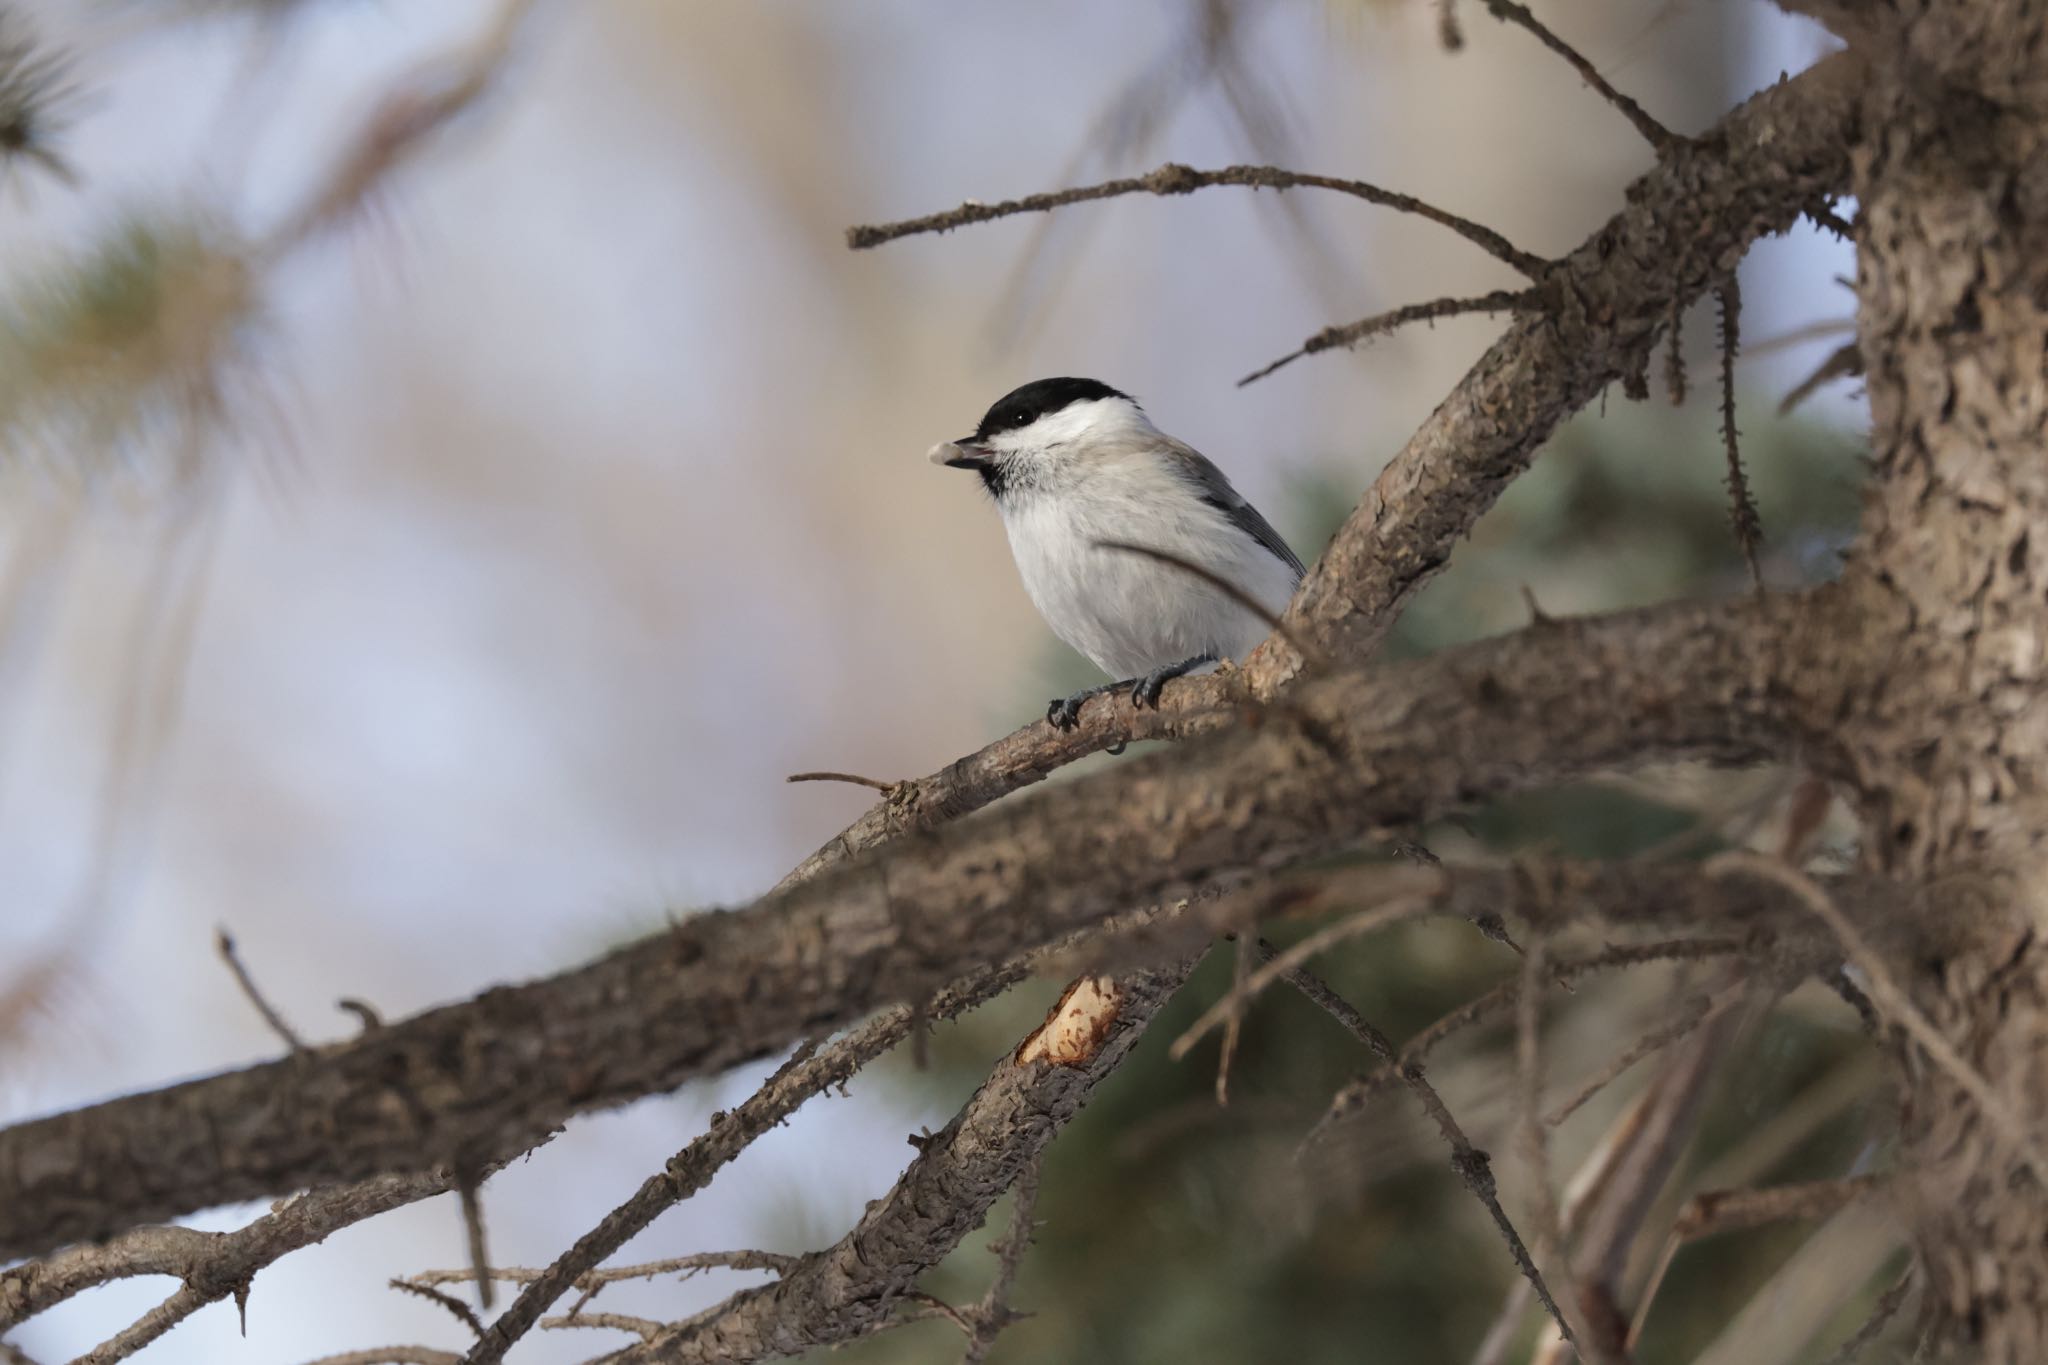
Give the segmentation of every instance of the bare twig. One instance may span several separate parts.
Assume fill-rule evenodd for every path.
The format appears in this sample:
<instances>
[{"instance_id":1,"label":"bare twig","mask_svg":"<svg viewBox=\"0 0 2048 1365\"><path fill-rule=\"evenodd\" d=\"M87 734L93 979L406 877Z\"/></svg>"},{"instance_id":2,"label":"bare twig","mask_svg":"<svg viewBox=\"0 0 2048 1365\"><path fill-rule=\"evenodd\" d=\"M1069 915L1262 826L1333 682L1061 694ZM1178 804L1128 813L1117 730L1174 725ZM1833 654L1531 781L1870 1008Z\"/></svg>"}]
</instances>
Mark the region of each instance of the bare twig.
<instances>
[{"instance_id":1,"label":"bare twig","mask_svg":"<svg viewBox=\"0 0 2048 1365\"><path fill-rule=\"evenodd\" d=\"M1860 376L1865 372L1864 361L1859 344L1853 340L1839 346L1804 379L1785 395L1779 406L1779 416L1788 415L1822 386L1836 379Z\"/></svg>"},{"instance_id":2,"label":"bare twig","mask_svg":"<svg viewBox=\"0 0 2048 1365\"><path fill-rule=\"evenodd\" d=\"M1419 1100L1452 1151L1451 1166L1461 1181L1487 1211L1506 1244L1524 1282L1536 1294L1560 1330L1569 1338L1569 1328L1521 1237L1501 1205L1489 1154L1473 1145L1418 1063L1403 1065L1387 1037L1317 975L1299 967L1286 972L1288 982L1334 1018L1386 1064L1397 1068L1401 1080ZM1258 947L1269 962L1279 954L1263 940Z\"/></svg>"},{"instance_id":3,"label":"bare twig","mask_svg":"<svg viewBox=\"0 0 2048 1365\"><path fill-rule=\"evenodd\" d=\"M1692 1140L1709 1084L1741 1017L1719 1013L1714 1023L1668 1059L1650 1086L1600 1191L1588 1200L1583 1231L1572 1261L1582 1287L1582 1303L1601 1355L1617 1360L1627 1360L1630 1322L1622 1307L1624 1274L1644 1226L1678 1162ZM1760 992L1731 967L1727 990L1738 990L1755 1000ZM1753 1009L1746 1016L1756 1017L1762 1009Z\"/></svg>"},{"instance_id":4,"label":"bare twig","mask_svg":"<svg viewBox=\"0 0 2048 1365\"><path fill-rule=\"evenodd\" d=\"M485 1327L476 1312L458 1298L431 1286L399 1278L388 1280L389 1287L402 1292L422 1298L446 1310L471 1330L474 1335L481 1336Z\"/></svg>"},{"instance_id":5,"label":"bare twig","mask_svg":"<svg viewBox=\"0 0 2048 1365\"><path fill-rule=\"evenodd\" d=\"M886 794L894 792L903 785L901 781L887 781L844 772L821 770L791 774L784 780L788 783L831 782L850 784L869 788Z\"/></svg>"},{"instance_id":6,"label":"bare twig","mask_svg":"<svg viewBox=\"0 0 2048 1365\"><path fill-rule=\"evenodd\" d=\"M1545 1127L1556 1128L1594 1096L1643 1058L1675 1042L1735 1001L1741 993L1741 986L1729 986L1717 997L1702 993L1689 997L1671 1020L1639 1037L1619 1053L1567 1100L1559 1104L1544 1117Z\"/></svg>"},{"instance_id":7,"label":"bare twig","mask_svg":"<svg viewBox=\"0 0 2048 1365\"><path fill-rule=\"evenodd\" d=\"M1632 99L1620 92L1604 78L1593 64L1539 21L1527 7L1512 0L1486 0L1489 10L1495 17L1522 27L1533 35L1547 48L1570 64L1583 81L1625 117L1661 156L1681 141Z\"/></svg>"},{"instance_id":8,"label":"bare twig","mask_svg":"<svg viewBox=\"0 0 2048 1365\"><path fill-rule=\"evenodd\" d=\"M1440 43L1446 51L1455 53L1464 47L1465 37L1456 13L1456 0L1436 0L1438 15L1438 34Z\"/></svg>"},{"instance_id":9,"label":"bare twig","mask_svg":"<svg viewBox=\"0 0 2048 1365\"><path fill-rule=\"evenodd\" d=\"M1707 876L1724 876L1740 871L1772 880L1796 895L1833 933L1851 964L1864 974L1868 996L1885 1017L1905 1030L1927 1053L1931 1060L1971 1097L1991 1127L2031 1166L2038 1178L2048 1179L2048 1155L2010 1106L1898 986L1886 966L1834 902L1825 887L1804 872L1777 859L1737 849L1717 856L1705 865Z\"/></svg>"},{"instance_id":10,"label":"bare twig","mask_svg":"<svg viewBox=\"0 0 2048 1365\"><path fill-rule=\"evenodd\" d=\"M1296 360L1334 348L1348 348L1411 323L1467 314L1533 310L1542 297L1534 291L1497 290L1474 297L1445 297L1404 306L1350 323L1330 327L1309 337L1298 349L1283 356L1236 381L1240 388L1267 377Z\"/></svg>"},{"instance_id":11,"label":"bare twig","mask_svg":"<svg viewBox=\"0 0 2048 1365\"><path fill-rule=\"evenodd\" d=\"M1035 1206L1044 1157L1042 1153L1027 1166L1014 1185L1014 1205L1010 1225L1004 1237L991 1248L999 1259L996 1273L979 1303L967 1315L969 1340L961 1365L981 1365L1001 1330L1018 1316L1007 1302L1023 1258L1033 1239Z\"/></svg>"},{"instance_id":12,"label":"bare twig","mask_svg":"<svg viewBox=\"0 0 2048 1365\"><path fill-rule=\"evenodd\" d=\"M573 1314L544 1318L539 1325L543 1328L552 1330L575 1329L593 1329L626 1331L640 1337L644 1343L654 1341L665 1325L657 1320L621 1314L599 1313L595 1314Z\"/></svg>"},{"instance_id":13,"label":"bare twig","mask_svg":"<svg viewBox=\"0 0 2048 1365\"><path fill-rule=\"evenodd\" d=\"M459 1365L459 1358L455 1353L418 1346L393 1346L326 1356L307 1363L307 1365Z\"/></svg>"},{"instance_id":14,"label":"bare twig","mask_svg":"<svg viewBox=\"0 0 2048 1365\"><path fill-rule=\"evenodd\" d=\"M891 223L848 228L848 247L859 251L915 234L948 232L952 229L1025 213L1044 212L1074 204L1132 194L1179 195L1212 186L1244 186L1281 190L1300 187L1322 188L1357 197L1377 205L1420 216L1459 234L1530 278L1539 278L1549 265L1541 258L1516 248L1497 232L1407 195L1381 189L1366 182L1293 172L1271 167L1238 165L1207 172L1170 162L1146 175L988 204L970 201L955 209Z\"/></svg>"},{"instance_id":15,"label":"bare twig","mask_svg":"<svg viewBox=\"0 0 2048 1365\"><path fill-rule=\"evenodd\" d=\"M494 1295L491 1279L487 1273L489 1259L479 1191L480 1181L466 1176L458 1185L459 1205L465 1232L465 1241L476 1277L477 1292L480 1306L487 1311L492 1307Z\"/></svg>"},{"instance_id":16,"label":"bare twig","mask_svg":"<svg viewBox=\"0 0 2048 1365\"><path fill-rule=\"evenodd\" d=\"M1903 1304L1917 1280L1918 1262L1910 1262L1897 1280L1881 1295L1868 1318L1837 1350L1828 1356L1822 1365L1855 1365L1869 1345L1880 1335Z\"/></svg>"},{"instance_id":17,"label":"bare twig","mask_svg":"<svg viewBox=\"0 0 2048 1365\"><path fill-rule=\"evenodd\" d=\"M1455 1033L1517 1005L1523 992L1521 973L1451 1011L1415 1035L1401 1050L1397 1065L1386 1065L1351 1080L1336 1096L1305 1142L1311 1143L1326 1137L1331 1129L1361 1111L1372 1096L1400 1077L1403 1068L1421 1063L1433 1049ZM1552 981L1565 986L1593 973L1652 962L1700 960L1744 954L1751 946L1741 938L1687 938L1614 946L1582 958L1559 960L1551 974Z\"/></svg>"},{"instance_id":18,"label":"bare twig","mask_svg":"<svg viewBox=\"0 0 2048 1365\"><path fill-rule=\"evenodd\" d=\"M1540 1038L1540 987L1547 975L1549 940L1541 932L1532 934L1520 970L1521 981L1516 1003L1517 1038L1516 1055L1517 1093L1515 1137L1516 1154L1525 1167L1531 1187L1533 1261L1560 1271L1563 1299L1572 1309L1551 1305L1556 1328L1565 1340L1580 1344L1599 1359L1598 1344L1567 1323L1576 1323L1576 1286L1564 1239L1562 1216L1552 1184L1545 1131L1538 1118L1543 1077Z\"/></svg>"},{"instance_id":19,"label":"bare twig","mask_svg":"<svg viewBox=\"0 0 2048 1365\"><path fill-rule=\"evenodd\" d=\"M1761 519L1752 496L1740 456L1735 403L1735 364L1739 342L1740 291L1732 273L1716 292L1719 310L1721 428L1726 462L1727 489L1730 500L1731 523L1755 587L1762 592L1763 582L1759 553L1762 537Z\"/></svg>"},{"instance_id":20,"label":"bare twig","mask_svg":"<svg viewBox=\"0 0 2048 1365\"><path fill-rule=\"evenodd\" d=\"M216 948L244 995L274 1033L294 1052L307 1051L307 1045L263 995L239 957L233 938L225 928L216 929Z\"/></svg>"},{"instance_id":21,"label":"bare twig","mask_svg":"<svg viewBox=\"0 0 2048 1365\"><path fill-rule=\"evenodd\" d=\"M1683 343L1683 310L1674 299L1667 330L1665 358L1665 374L1669 401L1675 407L1684 405L1687 383Z\"/></svg>"},{"instance_id":22,"label":"bare twig","mask_svg":"<svg viewBox=\"0 0 2048 1365\"><path fill-rule=\"evenodd\" d=\"M1235 937L1233 960L1233 981L1227 997L1232 1003L1226 1018L1224 1035L1219 1053L1214 1089L1216 1103L1220 1107L1228 1106L1230 1070L1241 1040L1247 986L1254 958L1251 933L1241 930Z\"/></svg>"},{"instance_id":23,"label":"bare twig","mask_svg":"<svg viewBox=\"0 0 2048 1365\"><path fill-rule=\"evenodd\" d=\"M902 1005L883 1012L836 1041L787 1061L743 1104L714 1118L711 1128L670 1159L664 1167L539 1274L518 1280L526 1286L465 1356L463 1365L492 1365L573 1285L591 1293L621 1273L593 1269L662 1213L705 1186L719 1169L813 1096L848 1080L859 1068L901 1040L912 1026L912 1008ZM1022 960L980 971L933 998L925 1013L947 1018L980 1003L1023 978L1025 964ZM492 1272L502 1278L513 1278L503 1270Z\"/></svg>"},{"instance_id":24,"label":"bare twig","mask_svg":"<svg viewBox=\"0 0 2048 1365\"><path fill-rule=\"evenodd\" d=\"M1335 945L1388 926L1420 912L1427 902L1419 898L1405 897L1360 911L1303 938L1252 972L1241 986L1235 986L1197 1018L1171 1045L1168 1056L1181 1061L1195 1044L1289 972Z\"/></svg>"},{"instance_id":25,"label":"bare twig","mask_svg":"<svg viewBox=\"0 0 2048 1365\"><path fill-rule=\"evenodd\" d=\"M711 1269L784 1273L798 1261L796 1256L751 1249L695 1253L644 1263L586 1271L570 1282L586 1296L569 1314L574 1317L596 1292L611 1284L675 1274L684 1280ZM397 1285L416 1288L475 1282L478 1273L472 1268L424 1271L393 1282ZM485 1272L493 1281L525 1285L545 1280L554 1268L491 1267Z\"/></svg>"},{"instance_id":26,"label":"bare twig","mask_svg":"<svg viewBox=\"0 0 2048 1365\"><path fill-rule=\"evenodd\" d=\"M1751 1189L1705 1191L1690 1198L1674 1222L1673 1235L1683 1240L1695 1240L1787 1220L1821 1220L1880 1189L1890 1177L1874 1173L1837 1179Z\"/></svg>"},{"instance_id":27,"label":"bare twig","mask_svg":"<svg viewBox=\"0 0 2048 1365\"><path fill-rule=\"evenodd\" d=\"M184 1281L179 1289L121 1332L79 1358L75 1365L112 1365L149 1345L198 1309L226 1297L245 1304L255 1273L284 1255L320 1241L339 1228L451 1190L459 1183L450 1173L375 1177L359 1184L305 1193L231 1234L202 1234L209 1246L178 1238L186 1253L166 1259L164 1234L183 1229L141 1228L101 1246L81 1246L5 1273L9 1278L44 1267L51 1279L38 1293L31 1279L32 1313L93 1284L128 1275L172 1273Z\"/></svg>"}]
</instances>

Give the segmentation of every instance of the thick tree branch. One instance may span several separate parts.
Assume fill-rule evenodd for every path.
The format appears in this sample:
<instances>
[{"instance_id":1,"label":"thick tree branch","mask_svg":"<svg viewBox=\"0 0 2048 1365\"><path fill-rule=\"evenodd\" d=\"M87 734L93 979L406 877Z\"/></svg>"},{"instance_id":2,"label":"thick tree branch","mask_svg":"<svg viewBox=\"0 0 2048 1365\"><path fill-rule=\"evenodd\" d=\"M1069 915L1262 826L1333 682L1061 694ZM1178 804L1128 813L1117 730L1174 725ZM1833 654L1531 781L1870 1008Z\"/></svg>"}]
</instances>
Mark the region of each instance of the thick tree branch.
<instances>
[{"instance_id":1,"label":"thick tree branch","mask_svg":"<svg viewBox=\"0 0 2048 1365\"><path fill-rule=\"evenodd\" d=\"M0 1256L23 1256L229 1201L270 1196L310 1184L450 1166L468 1170L524 1149L571 1115L616 1105L765 1054L885 1004L915 1002L963 972L1202 884L1230 885L1257 870L1346 848L1377 828L1408 827L1465 804L1615 765L1684 754L1736 761L1783 755L1825 730L1833 699L1796 697L1780 655L1797 639L1809 601L1791 597L1654 610L1540 627L1386 669L1311 680L1249 724L1199 744L1146 756L963 825L907 840L883 855L765 898L745 911L702 914L580 969L403 1020L344 1044L0 1130Z\"/></svg>"},{"instance_id":2,"label":"thick tree branch","mask_svg":"<svg viewBox=\"0 0 2048 1365\"><path fill-rule=\"evenodd\" d=\"M1119 978L1122 998L1106 1038L1085 1066L1006 1059L947 1127L929 1139L889 1195L871 1205L856 1227L831 1248L804 1257L798 1266L770 1284L743 1291L731 1299L609 1359L615 1365L732 1365L790 1355L863 1336L891 1325L915 1282L984 1222L991 1206L1029 1166L1137 1041L1148 1023L1184 978L1191 963Z\"/></svg>"},{"instance_id":3,"label":"thick tree branch","mask_svg":"<svg viewBox=\"0 0 2048 1365\"><path fill-rule=\"evenodd\" d=\"M464 1358L464 1365L494 1365L572 1284L582 1287L600 1264L667 1210L707 1185L714 1175L762 1135L784 1120L813 1095L850 1079L861 1067L901 1041L920 1022L914 1009L897 1005L806 1056L801 1050L744 1103L715 1117L711 1126L543 1271L523 1281L525 1287L511 1305L492 1321ZM927 1003L922 1012L928 1018L950 1018L992 998L1025 976L1025 962L1015 959L1001 966L974 971Z\"/></svg>"}]
</instances>

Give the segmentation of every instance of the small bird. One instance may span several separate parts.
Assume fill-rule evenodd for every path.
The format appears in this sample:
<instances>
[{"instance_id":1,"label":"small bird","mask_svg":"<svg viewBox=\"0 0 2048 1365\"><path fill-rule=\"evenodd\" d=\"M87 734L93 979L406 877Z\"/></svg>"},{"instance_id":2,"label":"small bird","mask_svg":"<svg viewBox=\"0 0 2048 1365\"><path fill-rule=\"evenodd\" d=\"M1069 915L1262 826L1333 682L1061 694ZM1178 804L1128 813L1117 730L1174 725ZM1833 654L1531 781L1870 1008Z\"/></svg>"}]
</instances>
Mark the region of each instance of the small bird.
<instances>
[{"instance_id":1,"label":"small bird","mask_svg":"<svg viewBox=\"0 0 2048 1365\"><path fill-rule=\"evenodd\" d=\"M1058 729L1071 729L1089 697L1129 687L1135 705L1156 707L1165 682L1226 658L1239 660L1266 636L1268 623L1220 590L1175 564L1106 545L1130 543L1206 569L1277 616L1303 578L1304 566L1286 542L1205 456L1157 429L1130 396L1093 379L1060 377L1039 380L1011 391L989 408L973 435L933 447L932 462L978 472L1002 518L1027 593L1058 636L1118 681L1051 701L1046 719Z\"/></svg>"}]
</instances>

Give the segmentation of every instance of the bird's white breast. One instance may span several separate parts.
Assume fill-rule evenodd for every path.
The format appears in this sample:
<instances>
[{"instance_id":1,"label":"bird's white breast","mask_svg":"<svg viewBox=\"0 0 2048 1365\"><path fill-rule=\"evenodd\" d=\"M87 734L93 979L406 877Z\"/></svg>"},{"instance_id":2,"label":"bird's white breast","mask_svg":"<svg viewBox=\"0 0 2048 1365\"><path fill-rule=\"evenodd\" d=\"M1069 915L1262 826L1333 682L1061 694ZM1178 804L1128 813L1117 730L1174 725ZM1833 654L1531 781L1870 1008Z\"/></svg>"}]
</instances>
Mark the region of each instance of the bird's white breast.
<instances>
[{"instance_id":1,"label":"bird's white breast","mask_svg":"<svg viewBox=\"0 0 2048 1365\"><path fill-rule=\"evenodd\" d=\"M1276 613L1285 607L1295 586L1292 570L1197 494L1194 488L1155 465L1156 455L1139 451L1090 461L1041 486L1019 490L1001 502L1005 526L1025 589L1057 635L1115 679L1129 678L1206 653L1240 660L1265 637L1268 628L1258 617L1180 569L1139 555L1099 548L1097 542L1116 541L1154 547L1204 566Z\"/></svg>"}]
</instances>

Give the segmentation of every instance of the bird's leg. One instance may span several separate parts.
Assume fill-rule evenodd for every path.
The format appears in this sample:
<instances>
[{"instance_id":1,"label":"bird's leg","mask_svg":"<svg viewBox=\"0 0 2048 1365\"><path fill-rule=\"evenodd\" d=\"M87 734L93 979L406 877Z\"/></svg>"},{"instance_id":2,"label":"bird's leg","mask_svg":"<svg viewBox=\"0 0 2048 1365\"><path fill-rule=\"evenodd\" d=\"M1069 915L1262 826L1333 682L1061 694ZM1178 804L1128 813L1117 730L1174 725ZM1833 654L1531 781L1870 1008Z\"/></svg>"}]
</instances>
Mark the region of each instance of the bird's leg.
<instances>
[{"instance_id":1,"label":"bird's leg","mask_svg":"<svg viewBox=\"0 0 2048 1365\"><path fill-rule=\"evenodd\" d=\"M1158 708L1160 694L1165 682L1184 675L1194 668L1218 661L1215 653L1204 653L1153 670L1130 684L1134 706Z\"/></svg>"},{"instance_id":2,"label":"bird's leg","mask_svg":"<svg viewBox=\"0 0 2048 1365\"><path fill-rule=\"evenodd\" d=\"M1081 707L1090 698L1132 685L1130 679L1083 689L1063 698L1055 698L1049 703L1046 715L1047 721L1057 729L1064 731L1073 729L1078 723Z\"/></svg>"},{"instance_id":3,"label":"bird's leg","mask_svg":"<svg viewBox=\"0 0 2048 1365\"><path fill-rule=\"evenodd\" d=\"M1098 695L1129 689L1135 706L1158 708L1160 694L1165 682L1184 675L1194 668L1219 661L1214 653L1204 653L1159 668L1139 677L1126 679L1081 690L1066 697L1053 699L1048 706L1047 721L1057 729L1068 730L1078 724L1080 709L1086 701Z\"/></svg>"}]
</instances>

